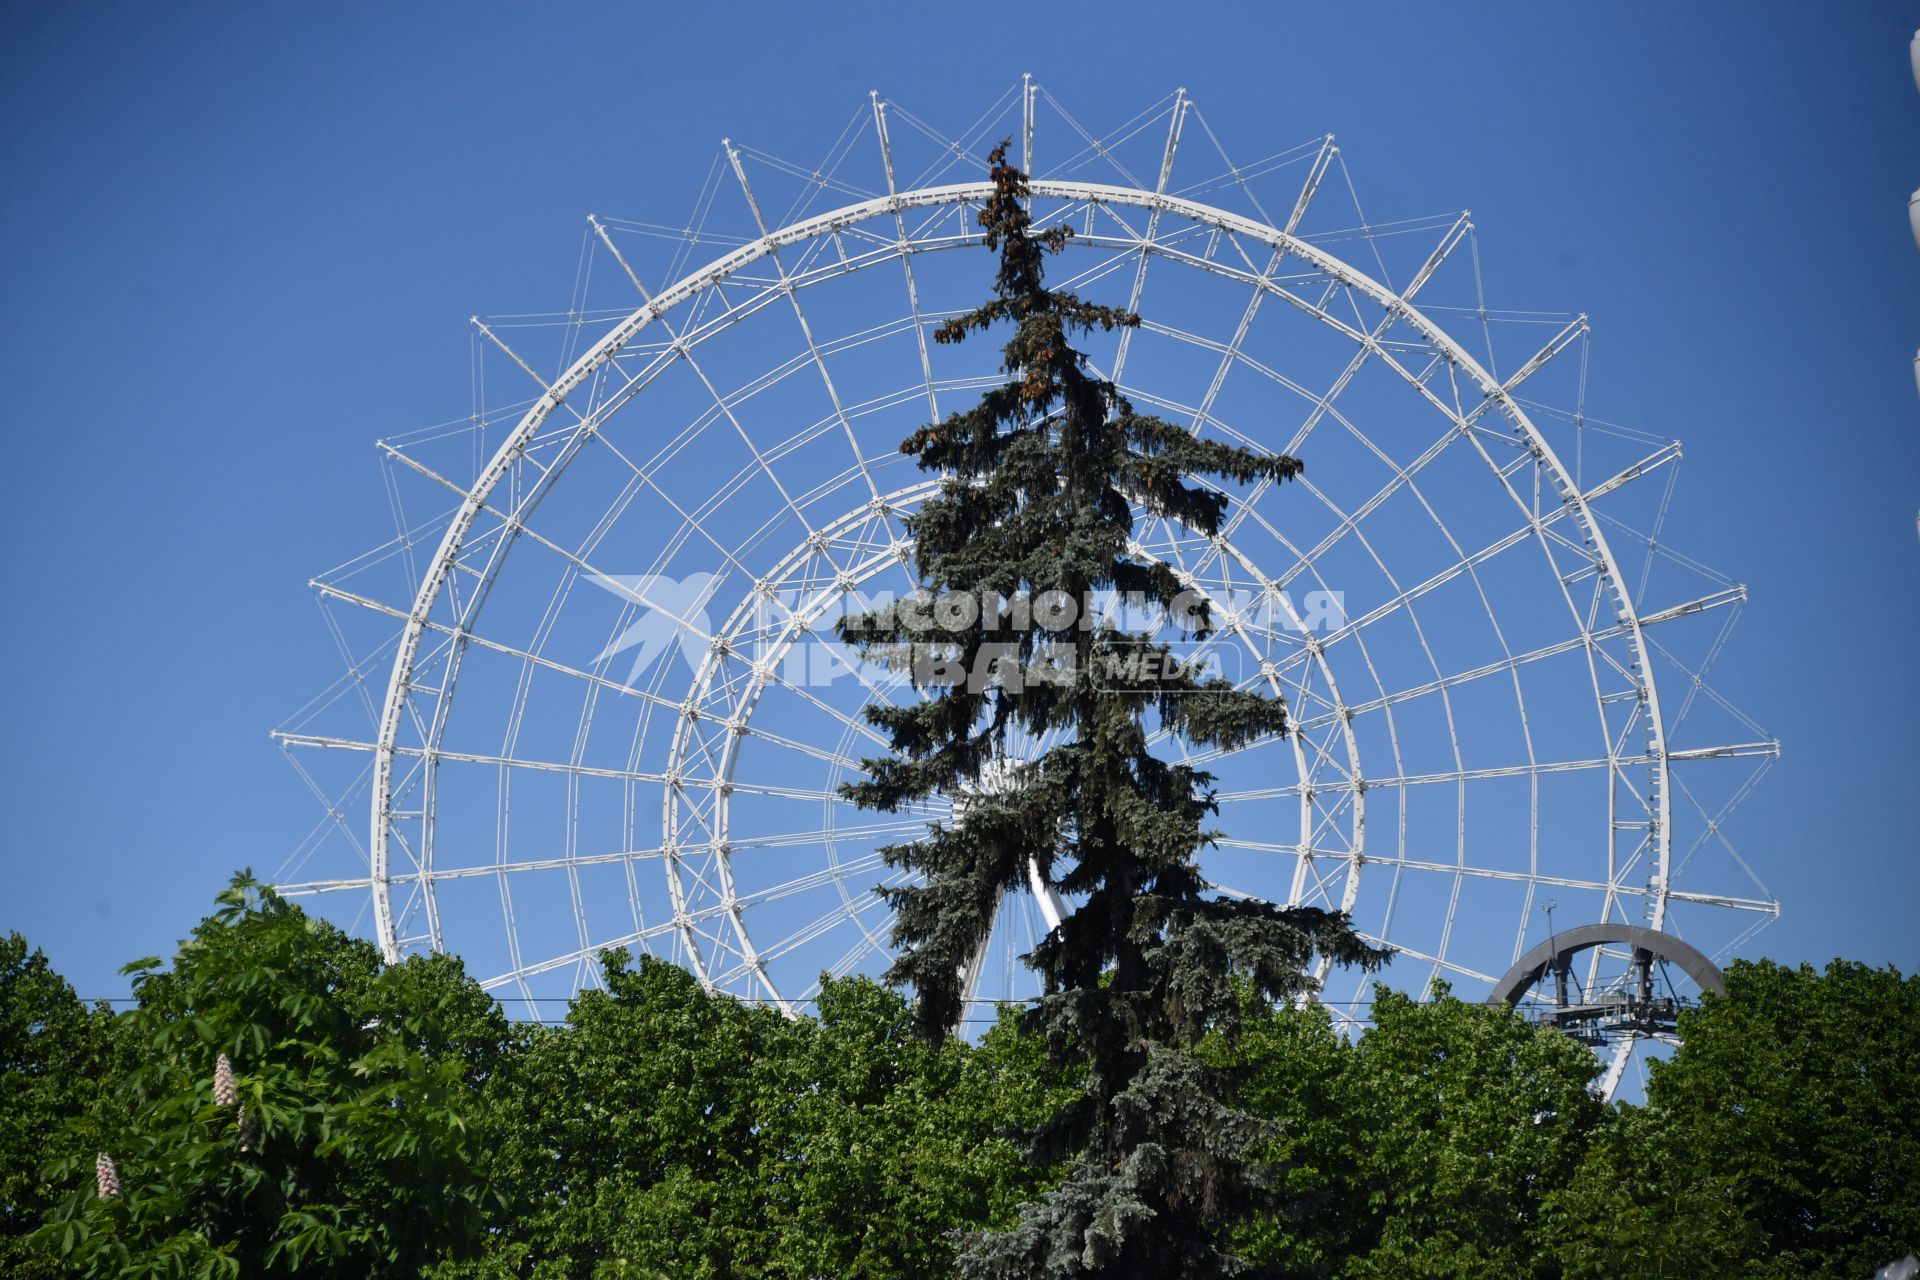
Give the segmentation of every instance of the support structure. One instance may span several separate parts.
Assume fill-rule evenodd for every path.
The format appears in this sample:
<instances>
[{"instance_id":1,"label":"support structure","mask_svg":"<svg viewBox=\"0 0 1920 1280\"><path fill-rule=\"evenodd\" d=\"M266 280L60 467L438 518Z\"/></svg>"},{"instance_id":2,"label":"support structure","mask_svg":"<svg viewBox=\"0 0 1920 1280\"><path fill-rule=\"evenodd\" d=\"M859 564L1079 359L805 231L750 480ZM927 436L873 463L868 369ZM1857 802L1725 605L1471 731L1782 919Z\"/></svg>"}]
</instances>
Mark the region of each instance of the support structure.
<instances>
[{"instance_id":1,"label":"support structure","mask_svg":"<svg viewBox=\"0 0 1920 1280\"><path fill-rule=\"evenodd\" d=\"M1555 935L1531 949L1496 983L1487 1004L1515 1006L1551 972L1554 984L1553 1004L1539 1014L1538 1020L1589 1044L1599 1045L1624 1035L1669 1037L1675 1034L1682 1001L1673 995L1655 994L1652 969L1655 961L1673 963L1702 990L1724 995L1725 985L1721 972L1707 956L1678 937L1651 929L1620 923L1584 925ZM1631 968L1627 974L1597 990L1574 988L1570 978L1575 955L1612 944L1631 947Z\"/></svg>"}]
</instances>

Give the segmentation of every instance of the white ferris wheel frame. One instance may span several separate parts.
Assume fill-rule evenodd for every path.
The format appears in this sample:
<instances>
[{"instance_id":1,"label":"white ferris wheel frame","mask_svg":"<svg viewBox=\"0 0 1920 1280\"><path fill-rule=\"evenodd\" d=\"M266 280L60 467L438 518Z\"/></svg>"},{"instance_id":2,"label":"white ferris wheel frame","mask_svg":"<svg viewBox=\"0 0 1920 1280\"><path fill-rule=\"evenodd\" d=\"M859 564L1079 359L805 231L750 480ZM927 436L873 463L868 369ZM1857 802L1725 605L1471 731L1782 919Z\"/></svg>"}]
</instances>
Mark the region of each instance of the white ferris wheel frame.
<instances>
[{"instance_id":1,"label":"white ferris wheel frame","mask_svg":"<svg viewBox=\"0 0 1920 1280\"><path fill-rule=\"evenodd\" d=\"M1553 479L1559 506L1529 516L1530 534L1544 540L1547 525L1570 515L1616 608L1616 622L1606 630L1628 642L1644 704L1645 754L1620 760L1651 770L1649 843L1653 862L1646 907L1651 928L1662 927L1669 897L1670 803L1664 721L1639 614L1603 529L1562 461L1513 393L1520 384L1585 328L1578 320L1511 377L1497 380L1455 339L1410 301L1425 273L1400 292L1287 230L1176 195L1106 184L1035 178L1031 184L1034 198L1087 206L1133 207L1149 213L1148 230L1133 244L1112 245L1206 269L1268 294L1334 328L1400 376L1461 431L1497 408L1525 448ZM398 960L403 948L391 902L394 882L421 880L431 945L438 946L441 934L428 869L397 877L391 874L394 764L420 644L469 533L528 444L578 389L644 330L705 290L760 261L771 259L797 312L800 290L826 276L788 277L779 261L780 251L875 219L894 218L902 233L897 243L834 264L830 274L843 274L953 243L952 237L909 239L902 217L909 209L977 205L991 195L991 183L973 182L916 189L854 204L764 234L646 300L546 388L494 452L445 530L401 631L373 748L369 866L376 934L387 959ZM1465 376L1485 400L1466 414L1446 403L1371 335L1280 286L1252 262L1236 266L1154 242L1153 224L1162 213L1268 245L1279 259L1293 258L1374 300L1389 318L1406 323ZM524 531L526 518L595 427L642 387L653 371L699 343L684 336L640 375L576 421L555 462L504 517L511 535ZM430 742L435 741L458 671L458 656L503 556L495 552L481 584L467 595Z\"/></svg>"},{"instance_id":2,"label":"white ferris wheel frame","mask_svg":"<svg viewBox=\"0 0 1920 1280\"><path fill-rule=\"evenodd\" d=\"M1039 177L1030 180L1035 201L1059 202L1068 217L1085 217L1085 229L1075 242L1137 257L1129 309L1137 309L1149 261L1155 257L1222 277L1252 290L1252 300L1231 342L1217 342L1165 328L1169 336L1213 349L1225 358L1199 414L1204 419L1219 381L1234 362L1247 360L1241 349L1254 309L1263 298L1275 299L1331 328L1357 347L1345 374L1322 395L1294 387L1315 404L1314 414L1339 414L1332 402L1365 360L1377 360L1446 419L1449 438L1468 438L1505 487L1524 517L1513 533L1482 553L1453 550L1465 558L1434 580L1435 584L1461 571L1471 576L1480 557L1526 541L1538 542L1553 565L1561 563L1556 547L1579 563L1581 553L1572 540L1549 528L1565 519L1574 525L1589 561L1578 573L1599 580L1592 603L1576 603L1568 576L1560 576L1559 587L1578 633L1569 640L1533 654L1508 655L1508 668L1551 652L1584 649L1599 701L1637 697L1639 707L1617 739L1609 731L1603 759L1551 763L1536 760L1529 745L1527 766L1468 770L1458 759L1460 742L1455 734L1456 771L1430 780L1466 780L1563 769L1605 769L1608 776L1609 863L1604 883L1545 875L1536 863L1530 872L1492 872L1462 864L1456 867L1389 854L1368 856L1365 837L1365 790L1370 783L1428 781L1424 778L1363 779L1350 721L1355 713L1377 704L1386 707L1418 690L1346 703L1318 640L1301 629L1304 652L1322 676L1329 717L1349 721L1343 728L1352 775L1346 787L1351 828L1341 905L1350 910L1359 887L1360 869L1370 861L1394 866L1396 896L1399 869L1446 871L1605 891L1605 911L1612 912L1623 895L1638 899L1644 923L1658 930L1665 924L1670 900L1778 915L1777 902L1673 889L1672 762L1683 760L1778 754L1772 741L1670 751L1652 655L1661 650L1644 635L1646 626L1744 599L1738 586L1684 604L1643 613L1591 503L1679 455L1672 444L1605 481L1583 489L1515 394L1522 383L1587 333L1585 316L1576 318L1511 375L1500 379L1412 301L1450 253L1473 229L1467 215L1460 215L1406 286L1398 290L1295 233L1337 150L1326 137L1284 226L1251 218L1167 190L1190 98L1176 93L1157 185L1151 191L1124 173L1133 186ZM902 263L921 369L930 398L936 385L928 358L925 318L914 276L914 258L922 252L979 243L978 233L937 229L948 224L932 217L910 232L907 214L916 210L972 211L991 194L991 183L980 181L897 189L885 104L876 94L871 110L888 192L778 228L768 226L736 149L726 142L726 156L752 214L757 236L657 293L650 293L598 219L589 219L594 233L644 300L550 383L476 318L475 327L541 388L537 399L527 408L469 485L451 481L394 448L383 446L389 457L459 495L459 505L445 527L410 607L406 611L318 582L322 594L368 608L403 622L372 743L287 732L278 735L285 744L308 747L344 747L371 753L367 876L292 887L300 893L353 888L369 889L377 942L389 962L399 961L408 948L424 943L437 951L444 948L434 865L436 775L442 760L510 765L531 762L445 750L444 731L465 655L474 644L578 677L586 674L528 652L490 640L476 630L477 620L510 550L523 534L586 570L591 567L530 528L528 518L602 424L675 362L683 360L712 392L721 412L731 418L728 402L700 368L692 353L707 337L786 297L806 342L801 364L810 360L824 382L839 422L854 447L855 466L846 474L863 478L875 504L905 500L924 485L883 494L856 439L800 297L813 284L895 261ZM665 857L675 919L608 946L678 931L696 976L712 990L723 986L704 970L691 928L714 911L691 912L682 897L671 815L674 793L684 780L672 765L666 774L620 773L626 780L666 784L669 815L661 849L644 852ZM1289 288L1277 269L1289 260L1379 305L1382 315L1377 324L1343 320L1324 305ZM1517 446L1536 466L1534 502L1522 501L1508 470L1494 463L1472 428L1493 411L1505 419ZM669 319L676 309L729 282L759 289L756 298L676 331ZM1186 229L1208 229L1233 246L1238 262L1191 251L1178 240L1157 237L1163 216ZM582 916L582 951L528 964L510 916L507 941L514 968L496 981L521 980L590 955ZM1429 363L1417 374L1380 337L1401 323L1419 337ZM409 910L425 916L425 932L405 934L395 913L394 888L403 884L414 889ZM748 968L756 968L753 944L728 883L722 903L744 948L738 953ZM1343 630L1356 635L1374 616L1408 604L1433 584L1395 585L1396 597ZM669 339L646 342L638 371L615 366L616 358L657 322ZM1029 82L1023 93L1023 167L1031 173L1035 86ZM1400 947L1412 958L1491 983L1492 977L1447 961L1444 937L1436 955ZM1062 906L1036 879L1034 906L1048 927L1057 924ZM1450 366L1456 378L1451 405L1426 382L1438 361ZM1618 783L1626 781L1633 770L1634 817L1624 821L1616 811ZM698 639L716 639L657 602L642 600L649 608L672 618ZM761 966L757 978L781 1008L796 1013L796 1003L784 997ZM1239 558L1254 577L1263 577L1225 535L1217 541L1217 554ZM1479 673L1444 675L1436 664L1431 688L1445 697L1446 686ZM1623 1044L1614 1055L1605 1086L1611 1092L1629 1052ZM422 660L437 664L438 685L413 683ZM1620 860L1618 840L1627 827L1639 830L1630 858ZM483 515L489 532L472 545L485 547L481 557L471 557L468 542ZM1296 733L1293 747L1302 777L1303 815L1311 795ZM1132 330L1123 331L1112 377L1118 382ZM986 952L984 943L966 978L971 997ZM811 260L808 249L828 237L837 253ZM402 812L397 789L421 795L413 812ZM1600 667L1626 687L1601 694ZM702 784L720 788L733 786L730 754L725 774ZM408 849L406 822L419 824L421 848ZM1537 480L1548 477L1557 503L1543 503ZM1308 860L1305 856L1295 870L1294 897L1299 898ZM394 868L396 845L414 866L396 875ZM1145 212L1144 225L1138 229L1115 210ZM444 641L423 660L423 643L430 632ZM1246 249L1262 245L1272 254L1264 267ZM1644 886L1621 880L1629 864L1639 869ZM1097 211L1105 211L1116 229L1095 231ZM1340 850L1318 851L1301 844L1300 852L1339 860ZM796 249L802 266L791 272L781 254ZM511 476L505 508L493 504L494 495ZM1625 641L1627 662L1600 646ZM862 224L890 222L895 234L890 237ZM753 457L777 487L779 482L756 449ZM758 263L772 266L752 278L737 279ZM711 654L694 683L707 679L715 662ZM568 401L587 387L584 412ZM396 761L410 760L406 777L396 780ZM678 722L673 733L676 753L687 725ZM409 724L420 743L401 744ZM641 855L631 853L596 856L594 862ZM1310 551L1296 572L1313 572ZM561 414L572 416L553 431L547 425ZM529 446L552 450L536 462ZM447 873L472 876L486 869L476 867ZM529 481L522 478L522 462L538 474ZM730 875L724 855L718 860L721 878ZM597 676L587 676L597 686L616 687ZM430 713L418 701L422 694L432 698ZM458 590L450 588L457 572L465 575ZM1645 749L1628 745L1630 735L1641 739ZM1295 385L1270 370L1262 371L1291 387ZM1605 606L1615 615L1610 622L1599 614ZM1315 888L1323 894L1329 885L1324 877ZM554 866L573 863L572 857L551 861ZM736 619L717 630L723 638ZM1238 841L1246 850L1266 847ZM1691 699L1682 699L1682 719Z\"/></svg>"}]
</instances>

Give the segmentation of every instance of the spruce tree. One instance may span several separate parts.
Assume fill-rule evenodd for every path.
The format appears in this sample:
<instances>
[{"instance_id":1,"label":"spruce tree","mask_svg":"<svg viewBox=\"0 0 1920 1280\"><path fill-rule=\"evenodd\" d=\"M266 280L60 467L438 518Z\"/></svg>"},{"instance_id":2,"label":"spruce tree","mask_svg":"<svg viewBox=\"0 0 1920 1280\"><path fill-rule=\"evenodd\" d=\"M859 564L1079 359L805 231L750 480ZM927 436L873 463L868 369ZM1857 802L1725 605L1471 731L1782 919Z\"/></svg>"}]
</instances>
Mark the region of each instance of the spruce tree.
<instances>
[{"instance_id":1,"label":"spruce tree","mask_svg":"<svg viewBox=\"0 0 1920 1280\"><path fill-rule=\"evenodd\" d=\"M1067 1162L1067 1178L1009 1229L965 1241L961 1272L976 1277L1236 1275L1243 1268L1222 1246L1222 1226L1266 1201L1268 1181L1253 1159L1261 1127L1232 1104L1232 1081L1194 1053L1209 1032L1233 1036L1244 989L1278 1001L1308 991L1313 954L1371 968L1383 959L1338 913L1223 897L1210 891L1195 862L1214 806L1208 773L1152 754L1156 728L1198 747L1232 749L1291 730L1283 699L1181 668L1169 644L1126 627L1103 603L1130 600L1193 641L1211 634L1215 617L1168 566L1129 552L1137 510L1212 537L1229 505L1224 486L1298 476L1299 460L1221 443L1144 413L1092 371L1075 340L1139 323L1139 316L1044 287L1045 257L1065 247L1070 227L1033 228L1026 175L1007 162L1004 143L990 154L993 191L978 219L999 262L992 300L938 328L936 341L956 344L997 325L1012 325L1002 364L1008 378L971 408L919 429L900 446L941 483L908 522L922 599L843 619L840 636L866 655L904 668L925 699L867 711L895 753L863 762L867 778L842 789L859 806L894 811L939 793L960 799L951 822L883 852L891 865L920 873L920 883L883 890L895 910L893 981L914 987L921 1031L944 1036L962 1014L964 969L987 938L1001 893L1028 884L1028 865L1074 908L1027 957L1044 991L1025 1016L1059 1062L1085 1073L1085 1096L1034 1138L1034 1159ZM1031 760L1011 757L1008 734L1058 743Z\"/></svg>"}]
</instances>

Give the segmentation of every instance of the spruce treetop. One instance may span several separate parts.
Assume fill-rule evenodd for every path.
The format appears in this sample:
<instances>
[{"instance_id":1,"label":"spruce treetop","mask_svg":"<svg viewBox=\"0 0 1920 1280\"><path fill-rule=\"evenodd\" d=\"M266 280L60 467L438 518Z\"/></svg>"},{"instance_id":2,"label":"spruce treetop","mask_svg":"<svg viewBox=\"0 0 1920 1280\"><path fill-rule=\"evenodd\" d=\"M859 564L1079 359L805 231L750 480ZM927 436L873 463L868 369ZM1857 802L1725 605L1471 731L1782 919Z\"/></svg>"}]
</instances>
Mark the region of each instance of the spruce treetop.
<instances>
[{"instance_id":1,"label":"spruce treetop","mask_svg":"<svg viewBox=\"0 0 1920 1280\"><path fill-rule=\"evenodd\" d=\"M954 820L883 852L890 865L920 873L920 883L881 890L895 909L893 981L915 988L920 1029L937 1038L960 1021L966 969L988 938L1002 893L1026 887L1030 869L1072 909L1027 958L1044 992L1025 1016L1059 1061L1086 1071L1087 1096L1036 1138L1036 1155L1078 1159L1070 1178L1013 1231L980 1237L965 1253L969 1275L1084 1274L1082 1262L1119 1274L1216 1275L1231 1261L1213 1245L1214 1224L1258 1201L1265 1180L1250 1161L1259 1128L1230 1104L1231 1083L1190 1053L1208 1033L1235 1034L1246 993L1282 1000L1310 991L1313 955L1370 968L1385 959L1334 912L1221 897L1210 890L1196 863L1215 807L1208 772L1154 755L1156 734L1223 751L1291 731L1283 698L1193 673L1151 632L1129 630L1101 606L1120 597L1191 641L1213 633L1212 609L1174 568L1133 550L1135 522L1143 513L1212 537L1220 529L1232 486L1298 476L1300 460L1222 443L1134 409L1113 383L1095 375L1077 339L1141 323L1138 315L1045 287L1045 259L1068 244L1068 226L1034 227L1027 176L1007 162L1005 142L989 155L993 189L978 218L998 263L992 299L938 328L936 341L957 344L998 325L1012 325L1001 363L1007 378L972 407L916 430L900 447L942 481L908 523L922 589L979 599L979 609L886 608L842 620L841 638L908 673L922 701L867 710L895 753L863 762L867 777L842 788L860 806L892 811L940 793L956 798ZM1010 751L1013 740L1044 745L1030 760Z\"/></svg>"},{"instance_id":2,"label":"spruce treetop","mask_svg":"<svg viewBox=\"0 0 1920 1280\"><path fill-rule=\"evenodd\" d=\"M1147 745L1153 727L1198 746L1230 749L1290 731L1285 700L1163 662L1170 646L1100 617L1100 601L1118 594L1157 608L1189 639L1205 638L1215 627L1209 602L1184 586L1174 568L1129 550L1138 514L1168 519L1209 537L1218 532L1230 498L1214 481L1288 480L1301 473L1300 460L1214 441L1134 409L1113 384L1094 375L1075 339L1139 322L1138 315L1045 287L1045 259L1069 242L1069 226L1034 229L1026 175L1007 162L1005 143L989 155L994 190L978 217L987 247L999 254L993 299L939 327L935 340L956 344L998 323L1012 323L1001 365L1008 378L969 409L918 429L900 447L942 478L938 492L908 519L919 580L929 593L964 592L1007 605L950 625L921 611L888 608L842 620L841 636L866 652L908 669L925 701L869 710L896 754L863 762L869 777L844 789L860 805L892 811L940 792L969 797L955 822L888 851L894 864L923 871L927 884L891 890L902 954L891 977L916 987L926 1030L948 1028L958 1014L959 972L987 931L1000 890L1023 886L1030 857L1049 886L1082 904L1032 957L1050 991L1111 987L1139 1010L1138 1032L1162 1039L1175 1025L1191 1033L1232 1012L1233 1000L1172 993L1173 935L1195 926L1242 935L1277 908L1211 897L1192 859L1210 838L1201 823L1214 809L1206 771L1157 759ZM1235 946L1229 965L1286 997L1302 987L1280 956ZM1033 760L1008 760L1009 732L1058 743ZM1311 935L1321 914L1295 909L1283 917ZM1367 959L1365 948L1337 952L1339 960ZM1149 952L1168 973L1149 973Z\"/></svg>"}]
</instances>

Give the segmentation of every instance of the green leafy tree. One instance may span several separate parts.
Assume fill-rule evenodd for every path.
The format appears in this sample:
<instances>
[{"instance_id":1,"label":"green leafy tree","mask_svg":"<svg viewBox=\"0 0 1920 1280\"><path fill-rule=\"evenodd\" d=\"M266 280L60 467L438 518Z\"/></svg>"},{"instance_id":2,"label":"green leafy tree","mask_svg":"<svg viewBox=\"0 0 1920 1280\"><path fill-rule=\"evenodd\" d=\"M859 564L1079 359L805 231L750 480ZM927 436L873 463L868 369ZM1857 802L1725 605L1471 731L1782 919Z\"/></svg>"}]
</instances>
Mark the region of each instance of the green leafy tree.
<instances>
[{"instance_id":1,"label":"green leafy tree","mask_svg":"<svg viewBox=\"0 0 1920 1280\"><path fill-rule=\"evenodd\" d=\"M1544 1213L1547 1197L1571 1180L1605 1115L1591 1088L1599 1067L1589 1050L1556 1030L1534 1026L1509 1009L1461 1002L1440 983L1427 1003L1377 986L1370 1028L1354 1044L1352 1077L1342 1112L1360 1140L1349 1187L1365 1204L1343 1275L1371 1280L1393 1277L1548 1277L1557 1274Z\"/></svg>"},{"instance_id":2,"label":"green leafy tree","mask_svg":"<svg viewBox=\"0 0 1920 1280\"><path fill-rule=\"evenodd\" d=\"M783 1089L780 1078L796 1051L797 1027L774 1010L713 998L686 971L649 957L633 967L623 951L605 956L604 990L582 992L572 1003L566 1025L531 1029L517 1072L489 1095L494 1119L484 1126L500 1147L499 1172L510 1210L490 1248L491 1265L469 1273L575 1278L765 1276L776 1232L761 1182L764 1161L760 1114Z\"/></svg>"},{"instance_id":3,"label":"green leafy tree","mask_svg":"<svg viewBox=\"0 0 1920 1280\"><path fill-rule=\"evenodd\" d=\"M1261 1153L1283 1198L1280 1206L1246 1216L1234 1228L1236 1252L1278 1274L1306 1277L1336 1276L1369 1232L1368 1202L1360 1190L1360 1167L1371 1139L1354 1125L1352 1111L1361 1089L1354 1042L1337 1028L1327 1007L1317 1004L1273 1004L1248 991L1244 994L1241 1033L1231 1045L1216 1037L1203 1048L1212 1061L1239 1074L1238 1102L1265 1122L1269 1133Z\"/></svg>"},{"instance_id":4,"label":"green leafy tree","mask_svg":"<svg viewBox=\"0 0 1920 1280\"><path fill-rule=\"evenodd\" d=\"M55 1255L27 1239L61 1198L41 1174L48 1136L85 1118L101 1079L113 1063L114 1018L103 1005L89 1009L20 934L13 933L0 940L0 1275L25 1280L64 1274Z\"/></svg>"},{"instance_id":5,"label":"green leafy tree","mask_svg":"<svg viewBox=\"0 0 1920 1280\"><path fill-rule=\"evenodd\" d=\"M908 670L924 701L868 710L896 754L864 762L867 778L843 789L860 806L893 811L939 792L969 798L954 823L884 852L892 866L920 873L924 882L888 890L900 954L888 977L916 989L922 1031L941 1036L960 1016L962 970L988 935L1000 893L1024 885L1030 858L1042 880L1077 906L1030 954L1045 991L1031 1017L1059 1061L1085 1068L1086 1095L1039 1135L1036 1156L1073 1159L1068 1175L1009 1230L975 1235L963 1250L962 1272L982 1276L1050 1275L1215 1276L1237 1266L1218 1242L1219 1228L1267 1197L1254 1157L1262 1126L1231 1103L1231 1080L1191 1052L1211 1030L1233 1035L1239 1014L1238 976L1270 1000L1300 995L1316 950L1348 965L1380 961L1338 914L1212 895L1194 862L1213 806L1205 771L1160 759L1149 748L1158 730L1201 748L1230 749L1290 730L1283 701L1180 668L1169 645L1096 616L1107 593L1164 612L1174 628L1197 640L1213 630L1211 608L1184 590L1173 568L1130 553L1136 508L1210 537L1220 529L1230 486L1295 477L1299 461L1214 441L1134 410L1113 384L1094 376L1074 341L1092 332L1139 324L1137 316L1044 287L1045 255L1065 246L1069 227L1033 228L1026 175L1006 162L1004 145L990 156L993 190L979 218L999 262L993 300L937 329L936 340L956 343L1000 323L1013 326L1002 356L1008 378L971 409L920 429L901 446L943 482L910 520L921 586L985 604L975 609L892 608L842 620L842 639ZM1058 743L1032 760L1011 759L1006 746L1011 732Z\"/></svg>"},{"instance_id":6,"label":"green leafy tree","mask_svg":"<svg viewBox=\"0 0 1920 1280\"><path fill-rule=\"evenodd\" d=\"M709 993L674 965L609 955L603 990L581 994L564 1024L513 1026L449 956L417 957L396 965L241 877L165 969L141 962L132 1013L87 1008L17 935L0 945L0 1274L25 1277L427 1276L437 1280L913 1278L953 1274L1180 1275L1229 1270L1318 1277L1859 1277L1920 1244L1920 980L1837 960L1822 973L1763 962L1732 965L1726 993L1683 1015L1683 1046L1653 1070L1646 1106L1603 1106L1588 1093L1596 1063L1579 1045L1503 1010L1378 992L1366 1034L1341 1036L1324 1008L1275 1003L1249 973L1226 979L1237 1004L1194 1041L1148 1041L1141 1074L1108 1103L1124 1124L1196 1144L1132 1149L1104 1170L1073 1147L1040 1159L1015 1135L1075 1133L1093 1100L1098 1064L1045 1018L1009 1011L976 1045L924 1034L925 1008L867 979L825 982L817 1016L792 1019ZM1248 1187L1199 1207L1152 1199L1225 1140ZM1154 1224L1195 1233L1157 1255L1136 1242ZM1134 1173L1131 1201L1095 1179Z\"/></svg>"},{"instance_id":7,"label":"green leafy tree","mask_svg":"<svg viewBox=\"0 0 1920 1280\"><path fill-rule=\"evenodd\" d=\"M1567 1280L1696 1280L1700 1277L1736 1277L1748 1261L1763 1258L1764 1237L1748 1217L1747 1207L1724 1185L1718 1188L1687 1173L1694 1156L1672 1140L1647 1108L1624 1104L1611 1115L1567 1184L1551 1193L1545 1208L1552 1253Z\"/></svg>"},{"instance_id":8,"label":"green leafy tree","mask_svg":"<svg viewBox=\"0 0 1920 1280\"><path fill-rule=\"evenodd\" d=\"M1001 1026L978 1046L931 1044L916 1034L903 997L866 979L825 983L817 1017L793 1019L702 990L691 974L662 960L606 955L605 989L578 996L566 1025L532 1030L513 1074L488 1091L490 1118L480 1127L502 1152L498 1168L507 1206L483 1260L440 1269L441 1277L523 1276L596 1280L612 1277L922 1277L951 1271L954 1229L1007 1221L1046 1179L1001 1132L1008 1125L1038 1123L1075 1090L1046 1064L1040 1044Z\"/></svg>"},{"instance_id":9,"label":"green leafy tree","mask_svg":"<svg viewBox=\"0 0 1920 1280\"><path fill-rule=\"evenodd\" d=\"M979 1052L955 1040L935 1044L916 1034L911 1013L902 996L869 980L828 983L821 994L817 1024L806 1025L806 1050L797 1063L802 1084L780 1116L766 1120L780 1139L786 1167L805 1171L781 1189L783 1275L806 1276L917 1277L952 1273L955 1229L1011 1224L1021 1204L1045 1188L1051 1171L1028 1165L1007 1130L1039 1124L1077 1091L1048 1068L1037 1042L1020 1038L1010 1025L994 1029Z\"/></svg>"},{"instance_id":10,"label":"green leafy tree","mask_svg":"<svg viewBox=\"0 0 1920 1280\"><path fill-rule=\"evenodd\" d=\"M87 1123L75 1127L48 1171L70 1193L33 1239L59 1254L69 1274L106 1277L230 1277L264 1275L410 1275L435 1258L471 1251L478 1244L484 1188L481 1161L467 1127L477 1082L498 1069L507 1031L497 1007L446 957L421 958L384 968L374 948L310 917L243 874L182 946L170 971L149 960L130 965L139 1006L119 1020L125 1067L99 1089ZM231 1065L231 1100L213 1085L223 1056ZM114 1166L97 1170L93 1137Z\"/></svg>"},{"instance_id":11,"label":"green leafy tree","mask_svg":"<svg viewBox=\"0 0 1920 1280\"><path fill-rule=\"evenodd\" d=\"M1325 1008L1248 1008L1240 1042L1215 1050L1245 1075L1240 1100L1272 1126L1267 1154L1293 1201L1294 1213L1254 1215L1240 1225L1243 1254L1279 1275L1334 1277L1545 1277L1559 1275L1549 1198L1566 1187L1607 1125L1608 1112L1590 1091L1598 1065L1588 1050L1555 1031L1534 1026L1508 1009L1460 1002L1440 987L1426 1003L1377 987L1370 1028L1355 1039L1340 1035Z\"/></svg>"},{"instance_id":12,"label":"green leafy tree","mask_svg":"<svg viewBox=\"0 0 1920 1280\"><path fill-rule=\"evenodd\" d=\"M1570 1274L1640 1276L1719 1274L1759 1277L1862 1277L1908 1252L1920 1252L1920 979L1837 959L1822 971L1767 962L1735 962L1726 973L1726 992L1681 1015L1681 1045L1670 1061L1651 1065L1645 1113L1631 1117L1614 1140L1595 1149L1590 1166L1558 1204ZM1672 1254L1635 1247L1664 1235L1677 1241Z\"/></svg>"}]
</instances>

